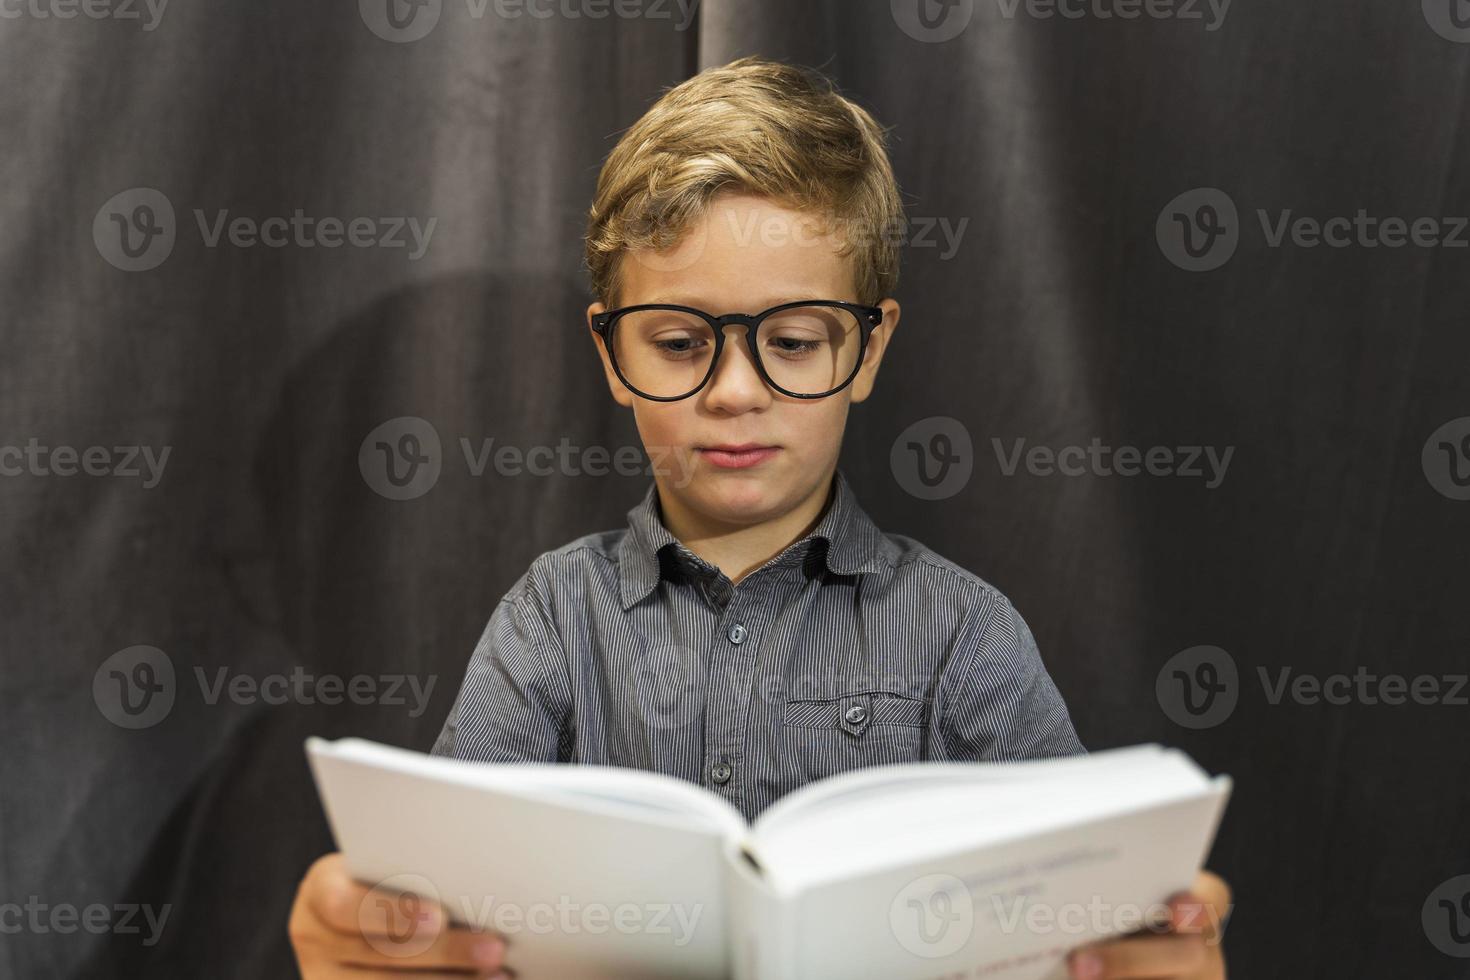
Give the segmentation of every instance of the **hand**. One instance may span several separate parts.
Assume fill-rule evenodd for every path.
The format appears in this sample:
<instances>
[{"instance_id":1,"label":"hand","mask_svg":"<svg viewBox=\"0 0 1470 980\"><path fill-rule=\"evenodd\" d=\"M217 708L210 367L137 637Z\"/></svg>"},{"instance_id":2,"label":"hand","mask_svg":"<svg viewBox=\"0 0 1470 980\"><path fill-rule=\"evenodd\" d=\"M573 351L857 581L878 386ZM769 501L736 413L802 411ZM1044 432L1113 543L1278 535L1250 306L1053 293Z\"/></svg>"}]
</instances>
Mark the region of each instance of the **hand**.
<instances>
[{"instance_id":1,"label":"hand","mask_svg":"<svg viewBox=\"0 0 1470 980\"><path fill-rule=\"evenodd\" d=\"M1070 975L1077 980L1132 980L1136 978L1166 978L1170 980L1225 980L1226 972L1222 946L1224 924L1231 910L1231 891L1224 881L1210 872L1201 872L1189 892L1174 896L1169 902L1170 920L1166 931L1156 934L1136 934L1076 950L1069 957Z\"/></svg>"},{"instance_id":2,"label":"hand","mask_svg":"<svg viewBox=\"0 0 1470 980\"><path fill-rule=\"evenodd\" d=\"M300 884L287 928L303 980L333 980L350 977L354 980L398 976L404 971L414 971L413 978L479 976L500 980L513 975L502 970L505 940L489 934L449 927L446 913L438 904L413 896L402 897L375 890L352 879L340 854L329 854L315 861Z\"/></svg>"}]
</instances>

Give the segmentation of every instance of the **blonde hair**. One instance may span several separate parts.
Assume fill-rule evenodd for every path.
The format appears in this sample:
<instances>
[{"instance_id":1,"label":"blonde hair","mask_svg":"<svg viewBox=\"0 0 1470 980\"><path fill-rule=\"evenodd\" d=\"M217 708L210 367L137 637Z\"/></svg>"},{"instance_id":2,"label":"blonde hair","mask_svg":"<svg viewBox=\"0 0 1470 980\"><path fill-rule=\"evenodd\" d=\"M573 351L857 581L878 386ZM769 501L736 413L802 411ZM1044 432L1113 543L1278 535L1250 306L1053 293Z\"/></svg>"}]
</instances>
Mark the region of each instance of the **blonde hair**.
<instances>
[{"instance_id":1,"label":"blonde hair","mask_svg":"<svg viewBox=\"0 0 1470 980\"><path fill-rule=\"evenodd\" d=\"M872 304L892 295L898 281L899 250L905 213L886 147L886 132L867 111L838 93L830 79L816 71L756 57L747 57L701 73L668 90L622 137L603 164L588 219L584 253L593 292L599 302L612 306L621 286L620 261L625 251L640 248L664 249L676 244L718 191L733 189L751 193L859 232L840 236L839 255L851 256L859 303Z\"/></svg>"}]
</instances>

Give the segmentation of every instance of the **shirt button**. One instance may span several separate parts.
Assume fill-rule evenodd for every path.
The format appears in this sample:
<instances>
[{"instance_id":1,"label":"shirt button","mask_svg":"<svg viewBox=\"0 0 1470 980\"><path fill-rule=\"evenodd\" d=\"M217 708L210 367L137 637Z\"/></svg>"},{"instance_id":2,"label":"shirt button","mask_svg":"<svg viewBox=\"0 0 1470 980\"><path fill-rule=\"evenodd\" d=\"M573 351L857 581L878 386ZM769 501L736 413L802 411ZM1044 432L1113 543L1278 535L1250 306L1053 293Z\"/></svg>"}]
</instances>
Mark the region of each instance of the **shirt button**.
<instances>
[{"instance_id":1,"label":"shirt button","mask_svg":"<svg viewBox=\"0 0 1470 980\"><path fill-rule=\"evenodd\" d=\"M845 714L845 718L848 723L856 725L861 724L867 716L867 711L861 704L854 704L848 708Z\"/></svg>"},{"instance_id":2,"label":"shirt button","mask_svg":"<svg viewBox=\"0 0 1470 980\"><path fill-rule=\"evenodd\" d=\"M730 642L737 645L741 644L745 638L747 633L746 628L740 623L735 623L730 629L727 635Z\"/></svg>"},{"instance_id":3,"label":"shirt button","mask_svg":"<svg viewBox=\"0 0 1470 980\"><path fill-rule=\"evenodd\" d=\"M722 785L728 783L732 775L732 767L725 763L721 762L715 764L711 767L710 774L712 780L716 783Z\"/></svg>"}]
</instances>

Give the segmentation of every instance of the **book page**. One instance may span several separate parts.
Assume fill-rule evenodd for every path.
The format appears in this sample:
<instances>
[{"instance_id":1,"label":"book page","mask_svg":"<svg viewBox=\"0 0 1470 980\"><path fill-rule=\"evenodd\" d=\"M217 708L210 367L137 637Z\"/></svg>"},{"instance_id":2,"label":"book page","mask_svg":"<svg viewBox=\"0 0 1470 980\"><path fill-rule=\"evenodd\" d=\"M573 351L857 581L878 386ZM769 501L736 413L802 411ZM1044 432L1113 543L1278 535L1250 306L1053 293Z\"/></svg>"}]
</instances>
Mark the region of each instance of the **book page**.
<instances>
[{"instance_id":1,"label":"book page","mask_svg":"<svg viewBox=\"0 0 1470 980\"><path fill-rule=\"evenodd\" d=\"M1022 834L1005 841L962 848L923 859L837 876L784 894L778 899L781 927L800 940L793 948L796 961L783 976L880 976L890 980L1066 980L1065 955L1074 947L1141 928L1171 894L1188 886L1206 858L1229 790L1229 778L1221 777L1198 795L1073 826Z\"/></svg>"},{"instance_id":2,"label":"book page","mask_svg":"<svg viewBox=\"0 0 1470 980\"><path fill-rule=\"evenodd\" d=\"M910 862L958 848L978 846L1097 820L1203 794L1211 787L1207 775L1180 753L1154 749L1146 752L1128 751L1023 763L940 764L931 779L922 775L922 766L891 767L905 772L854 774L827 781L836 784L819 803L793 807L769 821L763 815L751 833L751 846L777 890L792 890L834 877L850 876L860 870Z\"/></svg>"},{"instance_id":3,"label":"book page","mask_svg":"<svg viewBox=\"0 0 1470 980\"><path fill-rule=\"evenodd\" d=\"M1117 773L1122 766L1147 765L1165 751L1161 745L1147 744L1083 755L1049 759L1008 762L924 762L872 767L840 774L808 785L787 795L765 810L754 823L755 836L776 831L781 826L815 816L823 809L849 806L863 800L917 792L961 783L993 785L999 783L1059 779L1070 770L1095 774L1102 765Z\"/></svg>"},{"instance_id":4,"label":"book page","mask_svg":"<svg viewBox=\"0 0 1470 980\"><path fill-rule=\"evenodd\" d=\"M454 921L493 931L508 939L507 965L524 976L575 977L597 980L634 976L663 980L728 977L725 844L743 833L744 821L708 807L706 815L678 806L683 797L652 774L565 766L557 773L469 763L361 744L339 752L332 743L310 742L309 757L336 841L354 878L387 892L408 891L442 903ZM651 791L643 800L617 790L619 783Z\"/></svg>"}]
</instances>

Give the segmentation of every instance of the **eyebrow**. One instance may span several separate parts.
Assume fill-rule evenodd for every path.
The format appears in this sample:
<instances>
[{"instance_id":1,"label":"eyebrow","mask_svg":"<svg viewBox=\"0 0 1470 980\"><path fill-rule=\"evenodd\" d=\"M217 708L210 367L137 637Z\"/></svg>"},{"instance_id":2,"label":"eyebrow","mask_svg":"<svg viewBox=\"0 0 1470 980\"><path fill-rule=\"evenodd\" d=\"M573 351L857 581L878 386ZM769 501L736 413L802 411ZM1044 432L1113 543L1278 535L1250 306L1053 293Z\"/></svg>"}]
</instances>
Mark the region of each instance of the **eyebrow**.
<instances>
[{"instance_id":1,"label":"eyebrow","mask_svg":"<svg viewBox=\"0 0 1470 980\"><path fill-rule=\"evenodd\" d=\"M675 305L687 306L711 312L708 306L699 300L684 296L662 297L648 300L648 304ZM807 294L772 299L745 312L757 312L780 306L786 303L804 300L819 300L829 298L821 295Z\"/></svg>"}]
</instances>

